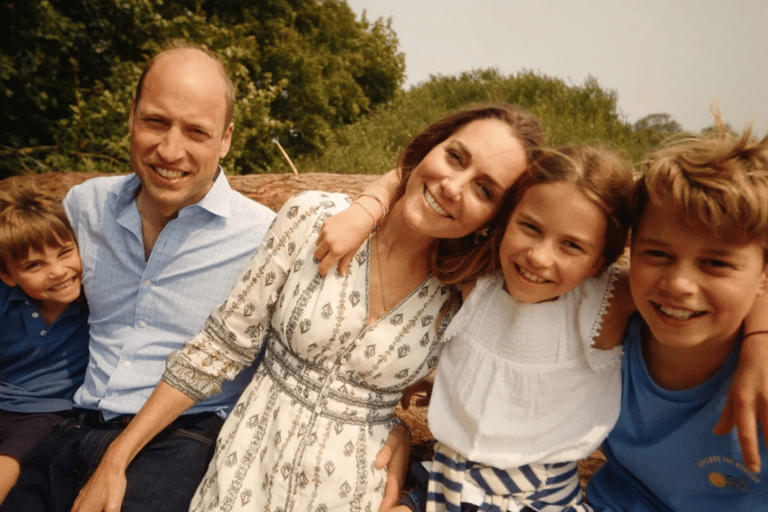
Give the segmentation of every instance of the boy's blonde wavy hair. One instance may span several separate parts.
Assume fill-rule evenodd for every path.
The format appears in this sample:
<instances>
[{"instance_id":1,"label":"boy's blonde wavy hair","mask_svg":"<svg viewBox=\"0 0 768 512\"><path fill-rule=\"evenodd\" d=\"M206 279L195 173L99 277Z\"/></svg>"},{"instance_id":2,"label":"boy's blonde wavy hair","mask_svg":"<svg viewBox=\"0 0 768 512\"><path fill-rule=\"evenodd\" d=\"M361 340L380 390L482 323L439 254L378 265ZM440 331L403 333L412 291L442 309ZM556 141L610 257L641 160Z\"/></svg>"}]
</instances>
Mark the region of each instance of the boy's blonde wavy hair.
<instances>
[{"instance_id":1,"label":"boy's blonde wavy hair","mask_svg":"<svg viewBox=\"0 0 768 512\"><path fill-rule=\"evenodd\" d=\"M749 126L742 135L734 134L723 122L719 113L716 109L714 129L699 134L674 137L652 152L647 160L642 163L641 173L632 191L631 210L635 232L647 204L671 206L692 226L701 227L727 243L749 243L757 240L764 247L764 259L768 262L768 136L756 141Z\"/></svg>"}]
</instances>

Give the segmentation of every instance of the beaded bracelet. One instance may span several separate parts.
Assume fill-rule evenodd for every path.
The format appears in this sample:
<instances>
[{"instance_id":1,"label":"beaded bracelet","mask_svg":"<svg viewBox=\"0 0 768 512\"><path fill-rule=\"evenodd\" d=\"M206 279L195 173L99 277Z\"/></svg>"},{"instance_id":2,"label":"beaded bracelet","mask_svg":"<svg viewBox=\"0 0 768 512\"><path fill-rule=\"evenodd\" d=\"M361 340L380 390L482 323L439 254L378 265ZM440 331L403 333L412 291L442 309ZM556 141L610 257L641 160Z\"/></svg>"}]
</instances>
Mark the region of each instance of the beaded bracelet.
<instances>
[{"instance_id":1,"label":"beaded bracelet","mask_svg":"<svg viewBox=\"0 0 768 512\"><path fill-rule=\"evenodd\" d=\"M410 442L414 439L413 438L412 432L407 422L406 422L401 418L395 415L392 420L394 424L402 426L406 431Z\"/></svg>"},{"instance_id":2,"label":"beaded bracelet","mask_svg":"<svg viewBox=\"0 0 768 512\"><path fill-rule=\"evenodd\" d=\"M387 205L379 196L372 192L365 192L359 197L366 196L370 197L374 199L379 203L382 210L382 219L388 214L389 210Z\"/></svg>"},{"instance_id":3,"label":"beaded bracelet","mask_svg":"<svg viewBox=\"0 0 768 512\"><path fill-rule=\"evenodd\" d=\"M371 230L371 231L375 230L377 226L377 222L375 217L365 205L361 202L357 200L353 200L351 204L356 204L360 206L372 219L374 224Z\"/></svg>"}]
</instances>

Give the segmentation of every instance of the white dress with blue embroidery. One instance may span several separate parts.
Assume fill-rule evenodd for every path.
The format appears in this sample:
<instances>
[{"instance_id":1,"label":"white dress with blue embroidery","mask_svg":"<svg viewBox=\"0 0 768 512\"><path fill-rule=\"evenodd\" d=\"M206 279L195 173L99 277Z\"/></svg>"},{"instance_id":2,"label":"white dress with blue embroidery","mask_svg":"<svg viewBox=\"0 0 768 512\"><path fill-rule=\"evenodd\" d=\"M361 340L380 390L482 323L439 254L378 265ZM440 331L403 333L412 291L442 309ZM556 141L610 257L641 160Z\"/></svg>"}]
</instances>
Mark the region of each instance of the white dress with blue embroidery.
<instances>
[{"instance_id":1,"label":"white dress with blue embroidery","mask_svg":"<svg viewBox=\"0 0 768 512\"><path fill-rule=\"evenodd\" d=\"M345 195L310 192L287 201L250 264L224 304L211 314L203 330L170 358L164 379L196 400L216 392L223 378L230 378L252 362L263 343L267 345L265 359L221 430L213 460L191 504L191 510L310 511L351 510L377 512L386 485L386 470L374 468L374 459L393 426L393 411L404 389L428 373L435 365L442 346L438 334L451 318L451 311L441 314L456 292L430 276L390 311L368 328L369 243L359 250L346 276L318 275L318 261L312 256L323 220L349 206L350 199Z\"/></svg>"}]
</instances>

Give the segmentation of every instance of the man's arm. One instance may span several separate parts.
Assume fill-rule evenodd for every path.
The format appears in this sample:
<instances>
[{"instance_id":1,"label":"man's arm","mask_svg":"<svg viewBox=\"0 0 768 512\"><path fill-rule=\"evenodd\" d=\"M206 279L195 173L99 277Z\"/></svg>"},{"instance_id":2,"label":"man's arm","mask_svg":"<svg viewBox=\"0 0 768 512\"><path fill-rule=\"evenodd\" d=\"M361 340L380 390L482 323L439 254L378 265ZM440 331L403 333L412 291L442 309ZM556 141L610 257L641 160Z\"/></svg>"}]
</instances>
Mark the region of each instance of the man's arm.
<instances>
[{"instance_id":1,"label":"man's arm","mask_svg":"<svg viewBox=\"0 0 768 512\"><path fill-rule=\"evenodd\" d=\"M352 258L376 225L383 219L386 212L393 202L399 183L396 170L391 170L366 188L363 194L359 196L349 208L325 220L320 234L317 240L317 248L314 253L315 258L321 261L319 268L319 273L324 276L338 261L338 274L343 275L350 263Z\"/></svg>"},{"instance_id":2,"label":"man's arm","mask_svg":"<svg viewBox=\"0 0 768 512\"><path fill-rule=\"evenodd\" d=\"M87 483L81 490L73 505L72 512L120 512L126 486L126 470L131 462L146 444L194 404L194 400L162 380L155 389L146 403L126 428L109 447L96 470Z\"/></svg>"}]
</instances>

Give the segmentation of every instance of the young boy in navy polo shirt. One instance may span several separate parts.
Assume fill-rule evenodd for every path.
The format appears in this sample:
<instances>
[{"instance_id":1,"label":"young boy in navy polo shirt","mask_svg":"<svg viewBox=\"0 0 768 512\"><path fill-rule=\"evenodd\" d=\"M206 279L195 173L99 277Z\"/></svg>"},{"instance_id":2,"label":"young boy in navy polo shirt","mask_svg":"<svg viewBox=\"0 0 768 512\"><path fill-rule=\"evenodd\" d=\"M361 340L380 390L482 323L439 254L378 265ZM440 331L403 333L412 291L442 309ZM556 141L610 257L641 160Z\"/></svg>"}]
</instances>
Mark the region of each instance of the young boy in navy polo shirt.
<instances>
[{"instance_id":1,"label":"young boy in navy polo shirt","mask_svg":"<svg viewBox=\"0 0 768 512\"><path fill-rule=\"evenodd\" d=\"M88 308L81 291L81 261L72 228L60 203L29 187L18 184L0 192L0 324L0 454L0 504L15 483L25 457L38 442L49 435L64 413L72 407L72 397L82 382L88 358Z\"/></svg>"}]
</instances>

